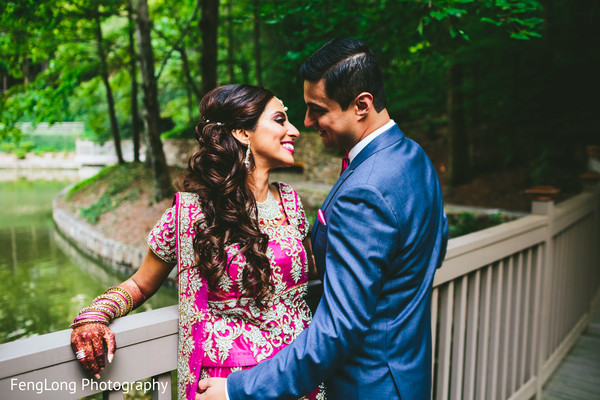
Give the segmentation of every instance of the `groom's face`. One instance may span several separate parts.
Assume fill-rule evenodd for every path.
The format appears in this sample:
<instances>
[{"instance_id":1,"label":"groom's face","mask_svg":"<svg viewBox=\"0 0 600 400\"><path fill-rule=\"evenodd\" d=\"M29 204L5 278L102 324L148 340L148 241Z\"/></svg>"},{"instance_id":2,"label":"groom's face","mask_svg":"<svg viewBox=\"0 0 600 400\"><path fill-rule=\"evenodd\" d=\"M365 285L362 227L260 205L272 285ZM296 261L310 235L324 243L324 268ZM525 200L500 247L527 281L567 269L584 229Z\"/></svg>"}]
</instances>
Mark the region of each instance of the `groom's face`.
<instances>
[{"instance_id":1,"label":"groom's face","mask_svg":"<svg viewBox=\"0 0 600 400\"><path fill-rule=\"evenodd\" d=\"M315 128L319 134L325 147L334 147L348 150L352 148L356 141L354 138L354 132L356 129L356 114L352 103L345 112L336 101L326 96L324 81L323 79L317 82L304 81L304 98L307 108L304 123L307 128Z\"/></svg>"}]
</instances>

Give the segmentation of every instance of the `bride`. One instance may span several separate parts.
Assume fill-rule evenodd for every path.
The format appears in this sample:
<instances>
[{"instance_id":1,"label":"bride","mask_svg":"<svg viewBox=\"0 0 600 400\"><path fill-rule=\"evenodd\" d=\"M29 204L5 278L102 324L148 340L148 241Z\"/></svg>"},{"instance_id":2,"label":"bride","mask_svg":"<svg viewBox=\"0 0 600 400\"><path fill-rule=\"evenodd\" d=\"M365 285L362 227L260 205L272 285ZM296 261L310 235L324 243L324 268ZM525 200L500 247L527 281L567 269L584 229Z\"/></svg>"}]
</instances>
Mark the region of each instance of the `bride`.
<instances>
[{"instance_id":1,"label":"bride","mask_svg":"<svg viewBox=\"0 0 600 400\"><path fill-rule=\"evenodd\" d=\"M171 208L167 209L150 233L147 241L149 250L138 271L129 279L98 297L74 319L71 341L72 347L83 368L98 379L105 366L105 345L107 361L112 362L116 346L114 335L108 326L112 319L127 314L155 293L176 264L178 272L179 302L178 398L194 400L199 379L207 377L227 377L231 372L249 368L271 357L295 339L311 320L311 313L305 299L309 274L316 274L307 235L308 223L300 198L292 187L284 183L269 183L269 174L272 169L294 165L294 142L300 134L287 118L287 108L268 89L247 85L227 85L211 90L200 102L201 119L195 130L199 147L189 160L187 172L180 183L181 192L176 194ZM322 384L304 398L325 399L325 392Z\"/></svg>"}]
</instances>

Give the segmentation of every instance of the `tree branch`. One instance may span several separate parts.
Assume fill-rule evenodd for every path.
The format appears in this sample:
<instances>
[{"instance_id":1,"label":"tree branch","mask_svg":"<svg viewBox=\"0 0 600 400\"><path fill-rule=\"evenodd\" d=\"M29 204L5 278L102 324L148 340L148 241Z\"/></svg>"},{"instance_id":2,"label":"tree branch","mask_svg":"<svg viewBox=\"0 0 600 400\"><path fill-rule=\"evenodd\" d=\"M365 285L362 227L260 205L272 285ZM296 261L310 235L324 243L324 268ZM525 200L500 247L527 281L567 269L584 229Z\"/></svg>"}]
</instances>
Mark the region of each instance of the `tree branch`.
<instances>
[{"instance_id":1,"label":"tree branch","mask_svg":"<svg viewBox=\"0 0 600 400\"><path fill-rule=\"evenodd\" d=\"M192 21L196 20L197 15L199 11L200 1L196 1L196 6L190 18L187 22L184 28L181 33L180 37L177 40L172 46L172 47L167 53L156 75L156 79L158 80L163 71L165 67L167 62L171 56L172 53L180 47L181 42L187 34ZM157 29L156 32L164 38L164 36Z\"/></svg>"}]
</instances>

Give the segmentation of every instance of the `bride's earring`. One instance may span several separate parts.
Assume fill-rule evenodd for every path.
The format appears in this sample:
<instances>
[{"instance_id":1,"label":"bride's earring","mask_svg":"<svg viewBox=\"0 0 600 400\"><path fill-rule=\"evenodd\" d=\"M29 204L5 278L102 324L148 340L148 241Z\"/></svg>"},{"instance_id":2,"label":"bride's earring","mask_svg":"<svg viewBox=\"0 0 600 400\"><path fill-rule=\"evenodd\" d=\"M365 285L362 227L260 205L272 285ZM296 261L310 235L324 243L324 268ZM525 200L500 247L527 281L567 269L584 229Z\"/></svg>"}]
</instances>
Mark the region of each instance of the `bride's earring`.
<instances>
[{"instance_id":1,"label":"bride's earring","mask_svg":"<svg viewBox=\"0 0 600 400\"><path fill-rule=\"evenodd\" d=\"M250 158L251 152L250 147L250 143L248 140L247 146L247 150L245 156L244 163L247 168L251 167L250 166Z\"/></svg>"}]
</instances>

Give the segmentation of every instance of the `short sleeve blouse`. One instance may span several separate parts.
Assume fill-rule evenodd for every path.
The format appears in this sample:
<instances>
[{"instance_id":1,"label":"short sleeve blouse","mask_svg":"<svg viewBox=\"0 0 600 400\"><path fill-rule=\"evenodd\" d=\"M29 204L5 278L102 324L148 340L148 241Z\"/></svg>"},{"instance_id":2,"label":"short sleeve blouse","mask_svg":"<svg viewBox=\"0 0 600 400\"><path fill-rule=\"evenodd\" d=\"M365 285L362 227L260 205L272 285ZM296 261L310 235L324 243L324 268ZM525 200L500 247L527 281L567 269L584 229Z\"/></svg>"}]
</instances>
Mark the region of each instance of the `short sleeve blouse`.
<instances>
[{"instance_id":1,"label":"short sleeve blouse","mask_svg":"<svg viewBox=\"0 0 600 400\"><path fill-rule=\"evenodd\" d=\"M175 215L175 207L169 207L163 214L161 218L155 225L149 234L147 239L147 243L150 249L161 259L167 263L171 264L175 263L177 259L176 248ZM297 227L301 235L303 241L308 234L309 225L301 199L295 190L290 186L281 182L277 184L280 190L282 201L288 205L285 209L288 213L289 222Z\"/></svg>"}]
</instances>

